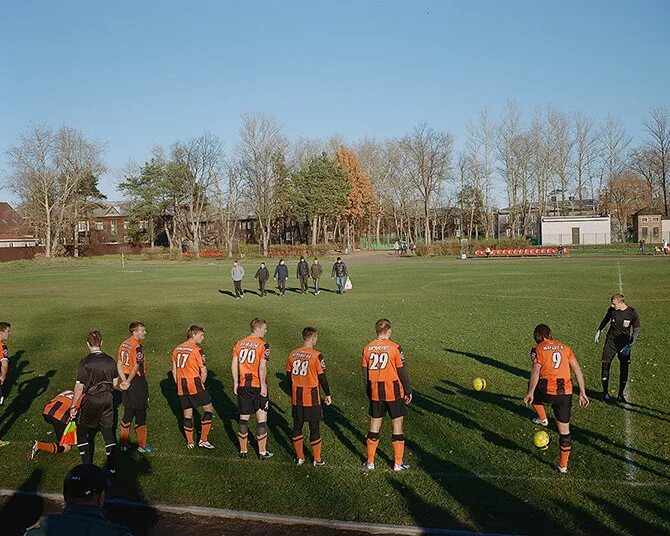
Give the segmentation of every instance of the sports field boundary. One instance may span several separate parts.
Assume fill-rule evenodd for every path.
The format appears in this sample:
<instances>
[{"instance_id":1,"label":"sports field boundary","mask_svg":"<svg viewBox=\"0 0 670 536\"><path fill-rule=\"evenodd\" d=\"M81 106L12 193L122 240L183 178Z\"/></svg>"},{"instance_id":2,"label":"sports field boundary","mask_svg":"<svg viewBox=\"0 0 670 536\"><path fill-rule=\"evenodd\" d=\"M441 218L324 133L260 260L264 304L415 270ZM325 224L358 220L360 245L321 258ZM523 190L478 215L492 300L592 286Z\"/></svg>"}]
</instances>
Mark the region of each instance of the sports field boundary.
<instances>
[{"instance_id":1,"label":"sports field boundary","mask_svg":"<svg viewBox=\"0 0 670 536\"><path fill-rule=\"evenodd\" d=\"M292 526L305 526L327 528L347 532L363 532L371 534L401 535L414 536L430 535L441 536L516 536L512 534L492 533L453 529L382 524L364 523L316 518L306 518L295 516L289 516L203 507L143 503L115 498L107 498L105 503L113 506L140 509L149 509L172 514L188 514L202 517L243 521ZM31 497L38 497L51 501L62 503L63 499L62 494L48 493L42 493L31 491L0 489L0 497L22 496Z\"/></svg>"}]
</instances>

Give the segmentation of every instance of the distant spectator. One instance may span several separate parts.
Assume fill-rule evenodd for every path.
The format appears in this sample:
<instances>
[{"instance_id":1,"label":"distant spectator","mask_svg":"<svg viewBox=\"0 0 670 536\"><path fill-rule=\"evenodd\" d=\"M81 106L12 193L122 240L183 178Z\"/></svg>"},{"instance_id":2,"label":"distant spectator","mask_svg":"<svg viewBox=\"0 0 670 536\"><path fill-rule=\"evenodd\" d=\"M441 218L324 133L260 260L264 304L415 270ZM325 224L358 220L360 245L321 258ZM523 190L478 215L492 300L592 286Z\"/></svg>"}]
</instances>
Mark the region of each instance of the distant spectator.
<instances>
[{"instance_id":1,"label":"distant spectator","mask_svg":"<svg viewBox=\"0 0 670 536\"><path fill-rule=\"evenodd\" d=\"M668 244L668 240L667 239L663 241L663 253L667 255L667 254L669 250Z\"/></svg>"},{"instance_id":2,"label":"distant spectator","mask_svg":"<svg viewBox=\"0 0 670 536\"><path fill-rule=\"evenodd\" d=\"M344 294L346 280L349 275L345 263L338 257L332 268L331 274L331 278L335 278L337 284L338 290L338 294Z\"/></svg>"},{"instance_id":3,"label":"distant spectator","mask_svg":"<svg viewBox=\"0 0 670 536\"><path fill-rule=\"evenodd\" d=\"M641 239L639 242L639 252L640 254L644 254L645 241Z\"/></svg>"},{"instance_id":4,"label":"distant spectator","mask_svg":"<svg viewBox=\"0 0 670 536\"><path fill-rule=\"evenodd\" d=\"M395 241L394 246L393 244L394 253L397 254L398 254L400 249L400 245L398 241Z\"/></svg>"},{"instance_id":5,"label":"distant spectator","mask_svg":"<svg viewBox=\"0 0 670 536\"><path fill-rule=\"evenodd\" d=\"M245 272L243 267L236 261L233 264L231 271L231 276L234 283L235 293L235 298L240 299L244 297L242 286L242 280L244 276Z\"/></svg>"},{"instance_id":6,"label":"distant spectator","mask_svg":"<svg viewBox=\"0 0 670 536\"><path fill-rule=\"evenodd\" d=\"M311 276L314 281L314 287L315 295L320 294L320 279L322 275L323 271L323 267L319 262L317 258L315 258L311 266L310 270Z\"/></svg>"},{"instance_id":7,"label":"distant spectator","mask_svg":"<svg viewBox=\"0 0 670 536\"><path fill-rule=\"evenodd\" d=\"M559 245L557 251L557 255L558 257L562 257L564 254L564 249L562 245Z\"/></svg>"},{"instance_id":8,"label":"distant spectator","mask_svg":"<svg viewBox=\"0 0 670 536\"><path fill-rule=\"evenodd\" d=\"M492 248L491 250L490 246L487 246L486 250L485 251L486 257L490 257L492 253Z\"/></svg>"},{"instance_id":9,"label":"distant spectator","mask_svg":"<svg viewBox=\"0 0 670 536\"><path fill-rule=\"evenodd\" d=\"M307 262L303 256L301 256L297 266L296 273L299 280L301 293L304 294L308 291L308 283L310 272L310 268Z\"/></svg>"},{"instance_id":10,"label":"distant spectator","mask_svg":"<svg viewBox=\"0 0 670 536\"><path fill-rule=\"evenodd\" d=\"M412 253L413 254L415 250L415 244L412 242L410 242L409 247L410 253Z\"/></svg>"},{"instance_id":11,"label":"distant spectator","mask_svg":"<svg viewBox=\"0 0 670 536\"><path fill-rule=\"evenodd\" d=\"M401 255L405 255L407 251L407 243L403 241L401 241L400 244L400 253Z\"/></svg>"},{"instance_id":12,"label":"distant spectator","mask_svg":"<svg viewBox=\"0 0 670 536\"><path fill-rule=\"evenodd\" d=\"M256 273L254 277L258 280L260 297L264 297L266 294L266 284L269 279L269 271L266 266L265 262L262 262Z\"/></svg>"},{"instance_id":13,"label":"distant spectator","mask_svg":"<svg viewBox=\"0 0 670 536\"><path fill-rule=\"evenodd\" d=\"M288 268L285 263L284 259L280 259L278 264L275 269L273 278L277 280L280 293L281 297L285 295L286 281L289 275Z\"/></svg>"}]
</instances>

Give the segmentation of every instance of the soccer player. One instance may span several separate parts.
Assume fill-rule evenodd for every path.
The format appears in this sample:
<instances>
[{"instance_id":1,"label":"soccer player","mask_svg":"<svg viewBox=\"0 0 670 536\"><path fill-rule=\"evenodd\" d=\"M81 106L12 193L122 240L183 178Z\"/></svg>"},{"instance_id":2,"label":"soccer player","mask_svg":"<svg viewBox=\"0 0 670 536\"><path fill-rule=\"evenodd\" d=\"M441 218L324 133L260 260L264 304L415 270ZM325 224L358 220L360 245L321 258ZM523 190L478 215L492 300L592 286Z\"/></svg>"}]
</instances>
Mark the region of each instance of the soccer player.
<instances>
[{"instance_id":1,"label":"soccer player","mask_svg":"<svg viewBox=\"0 0 670 536\"><path fill-rule=\"evenodd\" d=\"M589 400L586 394L585 383L581 369L571 348L561 342L554 340L551 330L547 325L541 324L534 329L533 335L536 345L531 351L532 368L528 388L528 394L523 398L526 405L531 404L536 411L537 417L532 419L533 423L548 427L548 419L545 411L544 404L551 405L559 433L559 445L560 451L558 469L560 473L567 473L571 447L570 422L572 391L571 371L574 372L579 389L579 400L582 407L588 406Z\"/></svg>"},{"instance_id":2,"label":"soccer player","mask_svg":"<svg viewBox=\"0 0 670 536\"><path fill-rule=\"evenodd\" d=\"M231 369L233 380L234 392L237 396L239 418L238 437L240 450L239 454L240 458L246 459L248 451L248 439L249 421L252 414L256 416L256 437L258 445L258 457L266 460L274 455L267 450L267 437L268 433L267 416L269 404L267 382L267 362L270 358L270 346L264 339L267 333L267 324L265 320L255 317L250 324L250 335L236 342L232 351Z\"/></svg>"},{"instance_id":3,"label":"soccer player","mask_svg":"<svg viewBox=\"0 0 670 536\"><path fill-rule=\"evenodd\" d=\"M67 390L60 393L47 403L43 410L43 417L46 422L54 427L55 435L55 441L51 442L34 441L30 454L30 459L33 460L40 451L53 454L67 452L71 449L71 445L60 445L60 442L67 425L70 420L70 410L75 395L74 391ZM81 402L82 398L78 400Z\"/></svg>"},{"instance_id":4,"label":"soccer player","mask_svg":"<svg viewBox=\"0 0 670 536\"><path fill-rule=\"evenodd\" d=\"M4 404L4 395L3 386L8 374L9 364L9 350L6 344L11 335L11 325L7 322L0 322L0 405Z\"/></svg>"},{"instance_id":5,"label":"soccer player","mask_svg":"<svg viewBox=\"0 0 670 536\"><path fill-rule=\"evenodd\" d=\"M135 430L138 446L138 453L153 453L153 448L147 445L147 432L146 419L149 396L146 375L146 362L142 342L146 336L146 329L144 324L140 322L130 322L129 327L130 337L120 344L117 354L117 362L124 412L120 425L121 429L120 434L121 447L122 451L128 450L131 423L135 418Z\"/></svg>"},{"instance_id":6,"label":"soccer player","mask_svg":"<svg viewBox=\"0 0 670 536\"><path fill-rule=\"evenodd\" d=\"M296 465L303 465L305 460L303 445L303 426L305 422L309 422L310 436L310 442L313 458L313 465L318 466L326 465L321 456L322 442L320 431L320 422L323 418L320 394L320 387L324 393L324 403L329 406L332 402L330 389L325 372L325 364L322 354L315 348L318 340L318 334L316 328L307 327L302 330L303 346L295 349L289 354L286 365L286 371L291 388L293 425L292 434L292 439L296 454Z\"/></svg>"},{"instance_id":7,"label":"soccer player","mask_svg":"<svg viewBox=\"0 0 670 536\"><path fill-rule=\"evenodd\" d=\"M614 294L611 298L611 305L600 324L595 336L595 342L598 343L602 330L610 323L603 349L601 361L601 378L603 391L602 398L605 402L611 400L608 389L611 363L615 356L619 358L620 368L619 389L617 398L618 402L627 403L624 392L626 387L631 359L631 347L639 336L640 328L640 321L637 311L625 303L625 297L621 294Z\"/></svg>"},{"instance_id":8,"label":"soccer player","mask_svg":"<svg viewBox=\"0 0 670 536\"><path fill-rule=\"evenodd\" d=\"M205 337L204 330L201 326L191 325L188 330L186 336L187 340L175 348L172 353L172 374L175 381L180 402L183 412L183 426L188 448L192 449L195 445L194 440L193 408L202 407L204 412L201 421L201 430L198 446L207 449L215 448L207 439L212 426L213 408L210 395L205 386L207 376L206 357L201 345Z\"/></svg>"},{"instance_id":9,"label":"soccer player","mask_svg":"<svg viewBox=\"0 0 670 536\"><path fill-rule=\"evenodd\" d=\"M394 472L409 469L409 465L403 462L404 448L403 421L406 411L406 406L411 403L412 397L409 375L405 366L405 358L401 347L390 339L392 328L391 322L386 319L381 319L376 322L375 329L377 337L363 348L362 363L363 378L369 401L370 428L367 437L367 458L363 465L367 470L373 470L375 455L379 442L382 419L387 413L391 417L392 431L392 442L394 453Z\"/></svg>"},{"instance_id":10,"label":"soccer player","mask_svg":"<svg viewBox=\"0 0 670 536\"><path fill-rule=\"evenodd\" d=\"M89 464L93 463L96 430L100 429L105 442L106 460L106 466L108 471L112 476L115 472L115 452L116 440L113 424L114 409L113 404L113 389L118 385L118 371L116 361L101 350L103 340L100 331L92 331L87 334L86 340L89 354L82 359L78 367L73 399L71 403L70 415L73 419L78 415L78 449L84 464Z\"/></svg>"}]
</instances>

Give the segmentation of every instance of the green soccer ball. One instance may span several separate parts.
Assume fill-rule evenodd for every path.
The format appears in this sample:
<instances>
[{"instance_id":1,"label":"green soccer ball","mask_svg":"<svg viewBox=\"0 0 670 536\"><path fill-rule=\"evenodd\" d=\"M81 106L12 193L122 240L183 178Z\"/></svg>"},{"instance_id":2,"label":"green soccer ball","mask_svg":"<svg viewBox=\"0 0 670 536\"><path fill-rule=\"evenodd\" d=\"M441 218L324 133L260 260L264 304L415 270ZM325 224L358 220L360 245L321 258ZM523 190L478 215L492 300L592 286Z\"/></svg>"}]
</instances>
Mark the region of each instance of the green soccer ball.
<instances>
[{"instance_id":1,"label":"green soccer ball","mask_svg":"<svg viewBox=\"0 0 670 536\"><path fill-rule=\"evenodd\" d=\"M486 387L486 381L482 378L473 378L473 386L474 390L479 391L483 391Z\"/></svg>"},{"instance_id":2,"label":"green soccer ball","mask_svg":"<svg viewBox=\"0 0 670 536\"><path fill-rule=\"evenodd\" d=\"M550 438L547 432L543 430L536 432L533 438L533 442L536 447L541 450L546 450L548 447L550 442Z\"/></svg>"}]
</instances>

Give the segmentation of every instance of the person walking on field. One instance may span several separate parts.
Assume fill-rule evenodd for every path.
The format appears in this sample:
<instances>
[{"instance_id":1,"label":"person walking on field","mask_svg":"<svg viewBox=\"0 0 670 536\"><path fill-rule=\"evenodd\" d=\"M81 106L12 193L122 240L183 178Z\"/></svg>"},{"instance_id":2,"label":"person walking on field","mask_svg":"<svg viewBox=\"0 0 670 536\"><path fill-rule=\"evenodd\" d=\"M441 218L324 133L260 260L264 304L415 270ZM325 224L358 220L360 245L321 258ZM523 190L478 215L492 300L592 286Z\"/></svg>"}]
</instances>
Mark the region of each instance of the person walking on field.
<instances>
[{"instance_id":1,"label":"person walking on field","mask_svg":"<svg viewBox=\"0 0 670 536\"><path fill-rule=\"evenodd\" d=\"M269 271L266 266L265 262L262 262L256 273L254 277L258 280L260 297L264 297L267 293L265 288L267 282L269 279Z\"/></svg>"},{"instance_id":2,"label":"person walking on field","mask_svg":"<svg viewBox=\"0 0 670 536\"><path fill-rule=\"evenodd\" d=\"M306 293L308 289L308 281L310 273L310 268L307 262L302 255L299 262L297 266L297 277L300 283L300 289L302 294Z\"/></svg>"},{"instance_id":3,"label":"person walking on field","mask_svg":"<svg viewBox=\"0 0 670 536\"><path fill-rule=\"evenodd\" d=\"M345 263L341 259L341 257L337 257L337 259L332 268L331 274L331 278L334 278L336 281L338 289L338 294L344 294L346 280L349 275Z\"/></svg>"},{"instance_id":4,"label":"person walking on field","mask_svg":"<svg viewBox=\"0 0 670 536\"><path fill-rule=\"evenodd\" d=\"M314 281L314 289L315 295L320 294L320 279L322 275L323 271L323 267L319 262L317 258L315 258L312 265L311 264L310 270L311 276Z\"/></svg>"},{"instance_id":5,"label":"person walking on field","mask_svg":"<svg viewBox=\"0 0 670 536\"><path fill-rule=\"evenodd\" d=\"M236 261L233 264L231 271L231 276L234 282L235 294L235 299L241 299L244 295L242 287L242 280L244 276L245 272L243 267Z\"/></svg>"},{"instance_id":6,"label":"person walking on field","mask_svg":"<svg viewBox=\"0 0 670 536\"><path fill-rule=\"evenodd\" d=\"M276 279L278 283L278 287L280 292L280 296L285 296L286 281L288 278L288 268L285 263L284 259L280 259L278 264L275 269L274 274L274 279Z\"/></svg>"}]
</instances>

